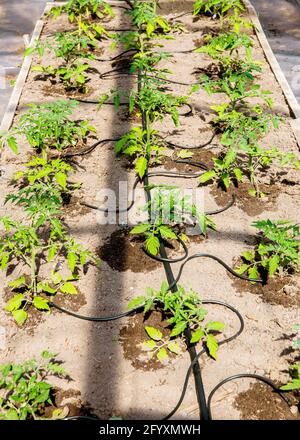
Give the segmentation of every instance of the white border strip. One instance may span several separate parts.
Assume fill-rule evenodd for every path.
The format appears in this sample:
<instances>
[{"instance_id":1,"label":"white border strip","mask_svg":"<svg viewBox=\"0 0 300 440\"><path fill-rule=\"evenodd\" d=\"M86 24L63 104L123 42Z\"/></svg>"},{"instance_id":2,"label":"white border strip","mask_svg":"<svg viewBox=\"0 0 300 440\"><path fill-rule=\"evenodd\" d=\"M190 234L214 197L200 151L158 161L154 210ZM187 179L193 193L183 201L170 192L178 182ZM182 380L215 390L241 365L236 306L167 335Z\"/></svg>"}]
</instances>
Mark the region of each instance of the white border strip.
<instances>
[{"instance_id":1,"label":"white border strip","mask_svg":"<svg viewBox=\"0 0 300 440\"><path fill-rule=\"evenodd\" d=\"M22 91L26 81L32 62L33 55L28 55L24 60L9 101L4 113L4 115L0 127L0 131L7 131L11 127L17 107L18 106ZM51 2L52 3L47 3L43 12L40 19L37 21L28 47L32 47L35 42L40 36L45 23L42 17L49 12L55 3Z\"/></svg>"}]
</instances>

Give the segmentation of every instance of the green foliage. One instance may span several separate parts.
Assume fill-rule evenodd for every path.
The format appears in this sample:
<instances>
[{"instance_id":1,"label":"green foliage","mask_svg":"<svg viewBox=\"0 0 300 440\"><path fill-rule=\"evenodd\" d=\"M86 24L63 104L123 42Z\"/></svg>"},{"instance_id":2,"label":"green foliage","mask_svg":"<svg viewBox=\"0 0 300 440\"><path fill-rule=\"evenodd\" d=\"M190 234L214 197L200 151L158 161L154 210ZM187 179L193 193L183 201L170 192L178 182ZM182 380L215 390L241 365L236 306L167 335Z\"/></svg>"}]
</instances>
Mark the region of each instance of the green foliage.
<instances>
[{"instance_id":1,"label":"green foliage","mask_svg":"<svg viewBox=\"0 0 300 440\"><path fill-rule=\"evenodd\" d=\"M30 226L3 216L1 219L6 231L0 238L0 267L2 271L6 271L10 265L19 264L25 266L29 271L28 275L24 275L9 283L13 296L7 303L6 310L11 312L16 322L21 325L25 322L28 316L27 311L29 304L39 310L49 310L48 300L45 295L54 295L59 291L63 293L76 294L77 290L70 281L77 281L79 272L83 270L85 265L89 263L99 264L99 259L90 251L86 249L69 236L59 219L52 213L47 216L45 211L37 207L34 213L34 207L28 204L28 210L31 215L32 221ZM40 280L38 276L40 266L46 262L51 262L58 258L67 262L71 275L65 279L57 272L53 272L50 279Z\"/></svg>"},{"instance_id":2,"label":"green foliage","mask_svg":"<svg viewBox=\"0 0 300 440\"><path fill-rule=\"evenodd\" d=\"M179 189L175 187L155 186L149 189L155 189L152 199L142 208L149 213L149 222L142 223L138 225L131 230L131 234L141 234L145 236L145 247L153 256L158 254L160 243L160 238L165 239L178 239L179 232L183 230L185 224L190 224L194 222L198 222L202 234L206 235L208 227L215 229L215 225L212 220L205 215L196 205L192 203L189 196L182 196Z\"/></svg>"},{"instance_id":3,"label":"green foliage","mask_svg":"<svg viewBox=\"0 0 300 440\"><path fill-rule=\"evenodd\" d=\"M225 325L220 322L208 321L203 325L207 312L202 306L202 302L198 294L191 289L187 292L181 285L175 293L170 291L167 282L161 284L161 290L157 291L148 287L146 296L140 296L132 300L128 306L130 309L143 305L145 314L151 310L160 310L168 317L167 321L170 325L171 331L170 336L163 337L162 333L157 329L146 325L145 330L150 338L142 344L142 350L149 351L151 358L154 354L158 360L162 361L168 358L168 351L178 355L181 350L180 348L182 344L179 338L183 339L185 330L189 327L192 333L191 343L197 343L201 341L205 343L211 356L216 359L218 346L214 333L222 331Z\"/></svg>"},{"instance_id":4,"label":"green foliage","mask_svg":"<svg viewBox=\"0 0 300 440\"><path fill-rule=\"evenodd\" d=\"M172 26L165 18L161 16L156 14L157 5L157 1L155 0L139 1L141 0L134 0L133 5L133 9L128 11L131 17L133 25L137 26L140 30L144 30L148 38L152 38L159 34L164 34L168 33L172 30Z\"/></svg>"},{"instance_id":5,"label":"green foliage","mask_svg":"<svg viewBox=\"0 0 300 440\"><path fill-rule=\"evenodd\" d=\"M48 381L49 376L55 376L61 378L65 378L69 375L61 365L61 362L56 360L57 355L45 351L41 353L41 358L38 362L35 358L20 364L9 363L0 365L0 420L17 420L38 419L42 418L42 415L46 408L53 405L51 398L53 387Z\"/></svg>"},{"instance_id":6,"label":"green foliage","mask_svg":"<svg viewBox=\"0 0 300 440\"><path fill-rule=\"evenodd\" d=\"M135 168L136 172L141 179L143 177L150 162L155 164L160 163L162 154L165 149L161 144L161 142L155 130L149 130L149 133L145 130L139 127L134 127L131 131L122 137L117 142L115 146L115 150L117 154L121 153L135 159Z\"/></svg>"},{"instance_id":7,"label":"green foliage","mask_svg":"<svg viewBox=\"0 0 300 440\"><path fill-rule=\"evenodd\" d=\"M240 33L232 31L227 32L223 32L216 36L210 34L205 37L205 44L201 47L196 49L195 52L200 53L204 53L208 54L211 58L220 60L224 57L233 57L234 55L239 58L239 52L241 49L245 50L246 55L246 59L248 62L251 58L251 50L253 46L253 42L250 36L244 33Z\"/></svg>"},{"instance_id":8,"label":"green foliage","mask_svg":"<svg viewBox=\"0 0 300 440\"><path fill-rule=\"evenodd\" d=\"M26 169L23 171L17 171L13 177L13 182L19 183L20 188L28 185L33 185L36 183L50 184L58 187L61 193L70 193L71 191L80 187L79 183L74 184L68 183L68 173L74 171L74 168L68 163L59 158L48 161L45 157L33 156L30 161L25 164Z\"/></svg>"},{"instance_id":9,"label":"green foliage","mask_svg":"<svg viewBox=\"0 0 300 440\"><path fill-rule=\"evenodd\" d=\"M252 223L260 232L260 238L259 243L253 251L247 251L242 254L243 264L237 269L238 273L246 273L252 278L271 277L279 273L286 272L294 272L299 270L300 260L300 244L299 240L300 234L299 226L285 220L272 221L270 220L263 220Z\"/></svg>"},{"instance_id":10,"label":"green foliage","mask_svg":"<svg viewBox=\"0 0 300 440\"><path fill-rule=\"evenodd\" d=\"M74 109L77 107L78 103L74 101L59 100L54 102L43 104L30 104L29 109L20 119L16 127L12 128L9 132L1 133L0 137L2 144L7 143L15 153L18 151L16 135L24 135L30 146L42 151L46 151L55 148L60 151L66 148L77 146L80 143L85 142L87 135L91 132L96 132L95 128L86 121L76 122L70 119Z\"/></svg>"},{"instance_id":11,"label":"green foliage","mask_svg":"<svg viewBox=\"0 0 300 440\"><path fill-rule=\"evenodd\" d=\"M209 14L213 16L219 16L217 17L222 18L227 14L232 12L237 13L244 12L245 8L241 0L196 0L193 7L194 16L202 13Z\"/></svg>"},{"instance_id":12,"label":"green foliage","mask_svg":"<svg viewBox=\"0 0 300 440\"><path fill-rule=\"evenodd\" d=\"M108 3L103 0L68 0L66 4L59 7L55 7L51 9L50 14L55 18L56 18L63 13L67 13L70 22L72 23L75 21L88 21L91 19L97 18L102 19L106 17L114 17L113 11L111 7Z\"/></svg>"}]
</instances>

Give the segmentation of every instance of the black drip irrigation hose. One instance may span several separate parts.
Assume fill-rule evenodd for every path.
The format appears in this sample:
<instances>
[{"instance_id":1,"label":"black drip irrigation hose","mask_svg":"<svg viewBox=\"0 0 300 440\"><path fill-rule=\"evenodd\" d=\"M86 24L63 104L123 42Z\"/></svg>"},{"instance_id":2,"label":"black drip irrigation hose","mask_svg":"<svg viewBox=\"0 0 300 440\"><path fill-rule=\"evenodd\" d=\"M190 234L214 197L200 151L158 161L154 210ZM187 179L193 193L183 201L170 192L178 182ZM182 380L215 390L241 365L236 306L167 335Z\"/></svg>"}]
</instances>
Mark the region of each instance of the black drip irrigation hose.
<instances>
[{"instance_id":1,"label":"black drip irrigation hose","mask_svg":"<svg viewBox=\"0 0 300 440\"><path fill-rule=\"evenodd\" d=\"M221 259L218 257L214 255L206 253L198 253L188 257L181 265L179 269L178 274L174 282L177 283L181 277L183 270L184 267L188 262L197 258L208 258L212 259L217 262L226 269L229 273L238 278L242 280L243 280L256 283L263 283L263 280L259 279L249 278L240 274L239 274L235 271Z\"/></svg>"},{"instance_id":2,"label":"black drip irrigation hose","mask_svg":"<svg viewBox=\"0 0 300 440\"><path fill-rule=\"evenodd\" d=\"M278 394L289 407L291 407L292 403L289 398L284 395L284 391L278 388L272 381L267 378L266 377L255 374L247 373L241 373L243 374L238 374L228 377L217 384L213 389L210 394L209 394L207 403L209 414L210 419L212 419L211 403L214 395L218 390L220 388L225 384L231 381L232 381L245 378L252 378L259 381L264 383L272 388L274 392Z\"/></svg>"}]
</instances>

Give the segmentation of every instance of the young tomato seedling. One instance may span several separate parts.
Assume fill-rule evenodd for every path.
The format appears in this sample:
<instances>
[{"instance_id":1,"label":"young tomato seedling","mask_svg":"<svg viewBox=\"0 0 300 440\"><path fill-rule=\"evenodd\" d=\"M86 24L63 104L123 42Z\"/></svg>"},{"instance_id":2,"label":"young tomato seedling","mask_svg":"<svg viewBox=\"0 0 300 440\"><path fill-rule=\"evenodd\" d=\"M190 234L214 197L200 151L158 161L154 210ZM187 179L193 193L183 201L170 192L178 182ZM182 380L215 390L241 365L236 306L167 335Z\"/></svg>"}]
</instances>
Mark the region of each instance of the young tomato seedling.
<instances>
[{"instance_id":1,"label":"young tomato seedling","mask_svg":"<svg viewBox=\"0 0 300 440\"><path fill-rule=\"evenodd\" d=\"M242 254L243 264L237 269L238 273L244 274L245 272L251 278L262 278L266 280L271 277L277 274L292 273L299 271L300 259L300 231L299 226L288 221L284 220L273 221L269 220L263 220L252 223L260 232L259 243L253 251L247 251Z\"/></svg>"},{"instance_id":2,"label":"young tomato seedling","mask_svg":"<svg viewBox=\"0 0 300 440\"><path fill-rule=\"evenodd\" d=\"M32 359L28 360L20 364L9 363L0 365L0 420L31 420L44 419L44 413L47 408L53 407L52 394L54 390L54 386L48 380L50 376L54 376L63 379L69 376L65 369L61 366L61 362L56 359L57 354L53 354L47 351L42 351L40 360ZM57 408L53 410L51 419L61 418L63 414L62 410Z\"/></svg>"},{"instance_id":3,"label":"young tomato seedling","mask_svg":"<svg viewBox=\"0 0 300 440\"><path fill-rule=\"evenodd\" d=\"M149 218L149 222L142 223L136 226L131 230L131 234L141 234L145 236L145 246L147 251L153 255L157 255L160 247L160 238L165 239L176 240L184 231L186 224L193 224L198 223L202 234L206 235L208 227L215 229L215 225L212 220L205 215L196 205L191 202L190 197L181 195L180 191L177 187L157 186L153 186L148 189L155 189L152 199L142 209L148 212Z\"/></svg>"},{"instance_id":4,"label":"young tomato seedling","mask_svg":"<svg viewBox=\"0 0 300 440\"><path fill-rule=\"evenodd\" d=\"M75 147L85 142L89 133L95 133L96 129L86 120L78 122L71 119L73 111L79 104L75 101L71 101L59 100L51 103L37 105L33 104L29 104L29 109L19 120L17 126L12 128L10 131L0 133L0 139L3 146L5 143L16 153L18 153L18 146L16 136L24 135L30 146L36 148L39 152L41 151L46 153L50 150L56 148L59 152L66 148Z\"/></svg>"},{"instance_id":5,"label":"young tomato seedling","mask_svg":"<svg viewBox=\"0 0 300 440\"><path fill-rule=\"evenodd\" d=\"M197 293L191 289L187 291L181 286L177 285L177 292L171 292L167 282L163 282L159 291L148 287L146 296L139 296L133 299L128 305L129 309L144 305L144 315L152 310L159 310L167 316L167 321L171 327L171 332L169 337L163 337L162 333L154 327L146 326L145 330L150 339L142 343L142 349L149 353L149 357L156 356L159 361L163 361L168 358L168 352L179 354L185 338L184 332L189 327L192 332L190 343L204 342L211 356L215 359L217 358L218 342L214 335L215 332L221 332L224 328L224 323L213 321L204 322L207 312L202 306L202 302Z\"/></svg>"}]
</instances>

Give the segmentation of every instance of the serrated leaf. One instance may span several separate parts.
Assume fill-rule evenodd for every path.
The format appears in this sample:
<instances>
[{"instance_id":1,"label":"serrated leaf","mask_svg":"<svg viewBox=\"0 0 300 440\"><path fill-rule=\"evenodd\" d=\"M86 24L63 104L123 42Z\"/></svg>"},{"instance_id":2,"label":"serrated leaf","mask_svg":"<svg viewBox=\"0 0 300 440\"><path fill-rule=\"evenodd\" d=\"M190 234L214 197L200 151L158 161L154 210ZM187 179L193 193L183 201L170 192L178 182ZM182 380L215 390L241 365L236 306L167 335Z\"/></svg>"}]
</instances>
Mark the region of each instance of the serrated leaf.
<instances>
[{"instance_id":1,"label":"serrated leaf","mask_svg":"<svg viewBox=\"0 0 300 440\"><path fill-rule=\"evenodd\" d=\"M217 358L218 344L217 340L216 339L212 334L208 334L206 340L206 344L209 351L209 354L215 359Z\"/></svg>"},{"instance_id":2,"label":"serrated leaf","mask_svg":"<svg viewBox=\"0 0 300 440\"><path fill-rule=\"evenodd\" d=\"M50 310L50 308L46 299L40 296L35 296L33 302L34 307L38 309L39 310Z\"/></svg>"},{"instance_id":3,"label":"serrated leaf","mask_svg":"<svg viewBox=\"0 0 300 440\"><path fill-rule=\"evenodd\" d=\"M183 149L178 152L177 153L177 157L183 159L191 158L193 156L193 152L186 150Z\"/></svg>"},{"instance_id":4,"label":"serrated leaf","mask_svg":"<svg viewBox=\"0 0 300 440\"><path fill-rule=\"evenodd\" d=\"M132 229L131 229L130 233L133 234L138 234L143 233L151 229L152 225L150 224L144 224L144 223L136 226Z\"/></svg>"},{"instance_id":5,"label":"serrated leaf","mask_svg":"<svg viewBox=\"0 0 300 440\"><path fill-rule=\"evenodd\" d=\"M130 301L127 306L129 310L133 309L139 306L144 304L145 302L145 297L143 296L138 296Z\"/></svg>"},{"instance_id":6,"label":"serrated leaf","mask_svg":"<svg viewBox=\"0 0 300 440\"><path fill-rule=\"evenodd\" d=\"M157 346L155 341L153 340L148 340L144 342L141 345L142 350L145 351L151 351L157 347L155 346Z\"/></svg>"},{"instance_id":7,"label":"serrated leaf","mask_svg":"<svg viewBox=\"0 0 300 440\"><path fill-rule=\"evenodd\" d=\"M73 272L74 272L77 260L77 255L73 252L69 252L67 256L68 265L72 273Z\"/></svg>"},{"instance_id":8,"label":"serrated leaf","mask_svg":"<svg viewBox=\"0 0 300 440\"><path fill-rule=\"evenodd\" d=\"M250 262L254 261L255 257L255 253L251 251L246 251L241 254L241 255L246 261Z\"/></svg>"},{"instance_id":9,"label":"serrated leaf","mask_svg":"<svg viewBox=\"0 0 300 440\"><path fill-rule=\"evenodd\" d=\"M185 329L187 327L187 323L185 321L181 321L177 323L171 332L170 337L174 337L180 335Z\"/></svg>"},{"instance_id":10,"label":"serrated leaf","mask_svg":"<svg viewBox=\"0 0 300 440\"><path fill-rule=\"evenodd\" d=\"M282 390L286 391L300 389L300 379L293 379L292 381L285 385L280 388Z\"/></svg>"},{"instance_id":11,"label":"serrated leaf","mask_svg":"<svg viewBox=\"0 0 300 440\"><path fill-rule=\"evenodd\" d=\"M199 181L200 183L204 183L212 179L216 176L216 172L213 170L209 170L211 171L208 171L203 174L199 177Z\"/></svg>"},{"instance_id":12,"label":"serrated leaf","mask_svg":"<svg viewBox=\"0 0 300 440\"><path fill-rule=\"evenodd\" d=\"M211 321L209 321L206 325L205 327L207 331L220 331L224 329L225 328L225 324L221 322Z\"/></svg>"},{"instance_id":13,"label":"serrated leaf","mask_svg":"<svg viewBox=\"0 0 300 440\"><path fill-rule=\"evenodd\" d=\"M24 295L20 293L21 294L14 295L7 303L5 307L5 310L11 312L20 308L22 304L22 303L25 299Z\"/></svg>"},{"instance_id":14,"label":"serrated leaf","mask_svg":"<svg viewBox=\"0 0 300 440\"><path fill-rule=\"evenodd\" d=\"M161 348L158 352L157 355L157 359L161 362L165 361L164 360L168 359L168 354L165 348Z\"/></svg>"},{"instance_id":15,"label":"serrated leaf","mask_svg":"<svg viewBox=\"0 0 300 440\"><path fill-rule=\"evenodd\" d=\"M13 136L9 136L7 139L7 143L10 149L16 154L18 154L18 148L16 140Z\"/></svg>"},{"instance_id":16,"label":"serrated leaf","mask_svg":"<svg viewBox=\"0 0 300 440\"><path fill-rule=\"evenodd\" d=\"M155 341L160 341L162 338L163 337L161 332L157 329L153 327L149 326L145 326L145 329L149 337Z\"/></svg>"},{"instance_id":17,"label":"serrated leaf","mask_svg":"<svg viewBox=\"0 0 300 440\"><path fill-rule=\"evenodd\" d=\"M172 353L179 354L181 350L179 344L178 345L175 341L171 341L167 346L168 350L172 352Z\"/></svg>"},{"instance_id":18,"label":"serrated leaf","mask_svg":"<svg viewBox=\"0 0 300 440\"><path fill-rule=\"evenodd\" d=\"M192 343L196 343L198 342L203 338L204 334L204 330L201 328L197 329L194 333L193 331L192 337L190 341Z\"/></svg>"},{"instance_id":19,"label":"serrated leaf","mask_svg":"<svg viewBox=\"0 0 300 440\"><path fill-rule=\"evenodd\" d=\"M273 255L271 259L269 260L268 269L268 273L270 277L274 275L279 265L280 261L280 257L277 255Z\"/></svg>"},{"instance_id":20,"label":"serrated leaf","mask_svg":"<svg viewBox=\"0 0 300 440\"><path fill-rule=\"evenodd\" d=\"M160 245L159 239L155 236L154 235L150 235L145 242L146 248L152 255L157 255L158 251L159 251Z\"/></svg>"},{"instance_id":21,"label":"serrated leaf","mask_svg":"<svg viewBox=\"0 0 300 440\"><path fill-rule=\"evenodd\" d=\"M253 279L259 279L259 274L258 270L256 266L252 266L254 267L250 267L248 270L249 277Z\"/></svg>"},{"instance_id":22,"label":"serrated leaf","mask_svg":"<svg viewBox=\"0 0 300 440\"><path fill-rule=\"evenodd\" d=\"M57 285L58 284L62 281L63 277L62 279L62 275L57 272L53 272L51 275L51 279L53 282L53 283Z\"/></svg>"},{"instance_id":23,"label":"serrated leaf","mask_svg":"<svg viewBox=\"0 0 300 440\"><path fill-rule=\"evenodd\" d=\"M21 310L16 310L12 312L12 314L14 318L18 325L23 325L26 320L28 316L27 312L25 310L19 309Z\"/></svg>"},{"instance_id":24,"label":"serrated leaf","mask_svg":"<svg viewBox=\"0 0 300 440\"><path fill-rule=\"evenodd\" d=\"M162 226L159 226L159 231L162 237L166 239L176 239L177 237L176 233L174 232L168 227L164 225L160 225Z\"/></svg>"},{"instance_id":25,"label":"serrated leaf","mask_svg":"<svg viewBox=\"0 0 300 440\"><path fill-rule=\"evenodd\" d=\"M135 169L140 178L142 178L144 175L147 169L148 162L146 158L144 157L139 157L136 162L135 167Z\"/></svg>"},{"instance_id":26,"label":"serrated leaf","mask_svg":"<svg viewBox=\"0 0 300 440\"><path fill-rule=\"evenodd\" d=\"M73 284L69 282L65 282L60 288L61 293L70 294L75 295L73 294L78 294L78 292L76 288Z\"/></svg>"},{"instance_id":27,"label":"serrated leaf","mask_svg":"<svg viewBox=\"0 0 300 440\"><path fill-rule=\"evenodd\" d=\"M67 176L64 172L60 171L59 172L55 174L55 179L58 184L59 185L64 189L66 189L67 181Z\"/></svg>"},{"instance_id":28,"label":"serrated leaf","mask_svg":"<svg viewBox=\"0 0 300 440\"><path fill-rule=\"evenodd\" d=\"M14 289L24 285L26 285L26 283L25 276L23 276L19 277L19 278L8 283L8 286L14 288Z\"/></svg>"}]
</instances>

